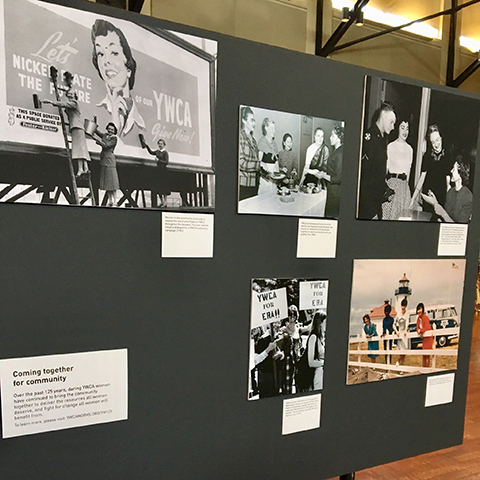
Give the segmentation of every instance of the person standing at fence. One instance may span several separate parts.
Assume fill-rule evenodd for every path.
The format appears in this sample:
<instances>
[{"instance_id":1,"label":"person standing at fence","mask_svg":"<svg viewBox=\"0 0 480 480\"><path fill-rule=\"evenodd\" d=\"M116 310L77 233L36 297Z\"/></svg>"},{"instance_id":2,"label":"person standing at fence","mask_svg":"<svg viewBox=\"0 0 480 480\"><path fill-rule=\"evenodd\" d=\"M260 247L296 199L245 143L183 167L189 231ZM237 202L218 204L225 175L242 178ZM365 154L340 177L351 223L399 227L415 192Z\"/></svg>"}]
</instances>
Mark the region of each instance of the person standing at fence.
<instances>
[{"instance_id":1,"label":"person standing at fence","mask_svg":"<svg viewBox=\"0 0 480 480\"><path fill-rule=\"evenodd\" d=\"M365 314L363 317L365 337L368 339L368 351L374 351L379 349L379 340L371 340L372 337L377 337L378 335L375 324L372 323L369 315ZM370 358L372 363L375 363L378 356L378 354L369 353L368 356Z\"/></svg>"},{"instance_id":2,"label":"person standing at fence","mask_svg":"<svg viewBox=\"0 0 480 480\"><path fill-rule=\"evenodd\" d=\"M433 349L433 344L434 336L425 336L425 333L432 330L429 317L425 314L425 308L423 303L419 303L416 308L417 318L416 330L422 340L422 350ZM423 355L423 367L430 367L430 355Z\"/></svg>"},{"instance_id":3,"label":"person standing at fence","mask_svg":"<svg viewBox=\"0 0 480 480\"><path fill-rule=\"evenodd\" d=\"M408 317L407 310L408 302L405 297L401 302L401 312L397 313L394 324L394 328L398 337L397 344L397 349L401 351L404 350L408 350L408 344L406 336L408 329ZM399 358L398 364L404 365L405 361L405 355L400 355ZM403 374L403 371L399 373Z\"/></svg>"},{"instance_id":4,"label":"person standing at fence","mask_svg":"<svg viewBox=\"0 0 480 480\"><path fill-rule=\"evenodd\" d=\"M392 308L390 304L386 304L384 308L384 312L385 316L382 323L383 327L382 337L385 337L388 333L389 335L394 333L394 327L393 329L394 319L390 315ZM392 350L392 339L383 341L385 350ZM390 363L391 356L389 354L385 354L385 359L386 363Z\"/></svg>"},{"instance_id":5,"label":"person standing at fence","mask_svg":"<svg viewBox=\"0 0 480 480\"><path fill-rule=\"evenodd\" d=\"M317 312L314 317L310 334L307 341L307 347L308 363L311 368L315 368L313 383L313 390L318 390L322 389L323 385L324 348L323 342L322 323L326 320L326 315Z\"/></svg>"}]
</instances>

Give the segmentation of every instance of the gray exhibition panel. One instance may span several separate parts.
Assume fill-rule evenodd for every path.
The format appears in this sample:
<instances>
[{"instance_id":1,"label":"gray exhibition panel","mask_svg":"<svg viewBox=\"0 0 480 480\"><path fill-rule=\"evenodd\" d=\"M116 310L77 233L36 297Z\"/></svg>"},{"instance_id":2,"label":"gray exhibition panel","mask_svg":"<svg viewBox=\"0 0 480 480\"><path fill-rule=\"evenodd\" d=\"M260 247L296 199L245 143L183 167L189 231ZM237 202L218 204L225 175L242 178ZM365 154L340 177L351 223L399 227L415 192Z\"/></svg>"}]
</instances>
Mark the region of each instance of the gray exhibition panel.
<instances>
[{"instance_id":1,"label":"gray exhibition panel","mask_svg":"<svg viewBox=\"0 0 480 480\"><path fill-rule=\"evenodd\" d=\"M352 268L354 259L389 258L436 259L439 224L359 221L355 217L365 75L379 72L101 7L91 3L62 0L62 4L122 18L152 27L162 27L218 40L218 79L215 132L216 203L214 257L210 259L161 258L161 212L10 204L0 205L0 230L2 302L1 359L122 348L128 348L129 420L1 440L0 476L5 479L49 478L89 479L298 478L326 478L462 443L480 229L479 190L475 184L474 216L469 226L465 290L462 308L462 327L453 403L425 409L425 374L386 382L346 386ZM247 105L345 121L344 161L336 259L296 259L298 218L292 217L237 214L238 105ZM247 402L251 278L323 278L329 280L327 340L320 428L282 437L282 397ZM382 73L384 78L408 81Z\"/></svg>"}]
</instances>

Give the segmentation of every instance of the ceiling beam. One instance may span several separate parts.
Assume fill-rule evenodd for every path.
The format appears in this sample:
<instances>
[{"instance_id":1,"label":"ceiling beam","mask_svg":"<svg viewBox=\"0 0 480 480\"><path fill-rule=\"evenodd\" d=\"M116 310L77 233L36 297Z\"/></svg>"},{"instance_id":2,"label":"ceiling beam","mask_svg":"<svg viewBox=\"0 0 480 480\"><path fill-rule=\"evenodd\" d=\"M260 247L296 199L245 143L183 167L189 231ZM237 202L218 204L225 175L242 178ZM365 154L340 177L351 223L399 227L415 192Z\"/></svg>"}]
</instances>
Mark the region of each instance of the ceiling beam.
<instances>
[{"instance_id":1,"label":"ceiling beam","mask_svg":"<svg viewBox=\"0 0 480 480\"><path fill-rule=\"evenodd\" d=\"M460 85L477 70L480 66L480 60L476 59L456 78L452 81L451 85L447 85L456 88Z\"/></svg>"},{"instance_id":2,"label":"ceiling beam","mask_svg":"<svg viewBox=\"0 0 480 480\"><path fill-rule=\"evenodd\" d=\"M317 55L325 57L333 52L337 44L347 31L350 27L356 20L361 12L363 7L368 4L369 0L357 0L350 14L349 18L347 22L341 22L337 28L321 49Z\"/></svg>"},{"instance_id":3,"label":"ceiling beam","mask_svg":"<svg viewBox=\"0 0 480 480\"><path fill-rule=\"evenodd\" d=\"M419 23L442 16L452 14L454 9L451 8L444 10L398 26L392 27L370 35L357 39L353 41L338 45L333 48L331 53L335 52L366 41L375 38L391 33L398 31L402 29L410 26L416 23ZM469 6L476 4L480 2L480 0L472 0L460 5L455 9L457 12Z\"/></svg>"}]
</instances>

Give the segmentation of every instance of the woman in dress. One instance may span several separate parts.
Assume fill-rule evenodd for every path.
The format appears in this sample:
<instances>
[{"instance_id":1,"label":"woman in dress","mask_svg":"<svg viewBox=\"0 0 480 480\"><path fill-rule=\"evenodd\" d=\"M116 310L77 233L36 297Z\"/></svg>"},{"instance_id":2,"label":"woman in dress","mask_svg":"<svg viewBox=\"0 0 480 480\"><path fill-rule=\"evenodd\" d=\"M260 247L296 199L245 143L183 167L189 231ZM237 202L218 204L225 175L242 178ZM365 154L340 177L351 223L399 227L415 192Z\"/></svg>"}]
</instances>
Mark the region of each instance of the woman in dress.
<instances>
[{"instance_id":1,"label":"woman in dress","mask_svg":"<svg viewBox=\"0 0 480 480\"><path fill-rule=\"evenodd\" d=\"M330 139L330 143L333 149L333 151L326 161L325 171L320 170L318 178L326 181L327 193L325 212L325 217L330 218L338 218L340 202L341 183L343 156L343 150L344 128L337 123L333 128Z\"/></svg>"},{"instance_id":2,"label":"woman in dress","mask_svg":"<svg viewBox=\"0 0 480 480\"><path fill-rule=\"evenodd\" d=\"M311 368L315 368L313 383L313 390L317 390L322 389L323 385L324 348L323 341L322 323L326 320L326 315L317 312L314 317L309 337L307 341L307 347L308 363Z\"/></svg>"},{"instance_id":3,"label":"woman in dress","mask_svg":"<svg viewBox=\"0 0 480 480\"><path fill-rule=\"evenodd\" d=\"M259 195L276 191L276 184L271 177L272 174L279 172L278 155L278 148L275 142L275 137L276 129L275 124L270 118L264 118L262 125L262 132L263 136L259 139L258 145L260 164L260 169L261 173L258 193Z\"/></svg>"},{"instance_id":4,"label":"woman in dress","mask_svg":"<svg viewBox=\"0 0 480 480\"><path fill-rule=\"evenodd\" d=\"M63 79L65 86L58 88L65 91L65 98L62 100L54 101L47 99L42 100L42 102L64 109L68 119L68 126L71 137L71 150L72 160L76 161L78 169L76 175L77 178L88 176L90 172L88 165L90 158L86 142L84 123L79 106L78 97L73 88L73 75L66 70L63 75Z\"/></svg>"},{"instance_id":5,"label":"woman in dress","mask_svg":"<svg viewBox=\"0 0 480 480\"><path fill-rule=\"evenodd\" d=\"M468 187L470 174L470 166L468 162L463 159L462 155L458 155L450 173L453 186L449 188L446 195L445 208L440 204L433 192L429 190L427 195L422 194L422 198L428 203L433 206L436 214L441 221L452 223L468 223L470 219L472 211L473 196Z\"/></svg>"},{"instance_id":6,"label":"woman in dress","mask_svg":"<svg viewBox=\"0 0 480 480\"><path fill-rule=\"evenodd\" d=\"M164 139L160 138L157 143L158 149L153 151L146 142L142 134L139 134L142 148L146 148L148 152L156 158L157 166L157 172L156 191L151 193L154 195L159 195L160 199L160 207L166 207L167 205L166 200L168 195L170 195L169 183L167 166L169 162L169 155L166 149L166 143Z\"/></svg>"},{"instance_id":7,"label":"woman in dress","mask_svg":"<svg viewBox=\"0 0 480 480\"><path fill-rule=\"evenodd\" d=\"M102 133L97 129L93 136L94 139L102 148L100 156L100 189L105 190L107 195L107 206L117 207L116 193L119 188L119 181L116 166L116 161L114 153L114 150L117 143L117 128L113 122L109 122L106 127L106 133Z\"/></svg>"},{"instance_id":8,"label":"woman in dress","mask_svg":"<svg viewBox=\"0 0 480 480\"><path fill-rule=\"evenodd\" d=\"M432 336L424 336L425 332L432 330L429 317L425 313L425 308L423 303L418 303L416 310L417 316L416 330L419 335L422 339L422 349L432 349L434 337ZM430 355L423 355L423 367L430 367Z\"/></svg>"},{"instance_id":9,"label":"woman in dress","mask_svg":"<svg viewBox=\"0 0 480 480\"><path fill-rule=\"evenodd\" d=\"M293 146L293 136L289 133L285 133L282 142L283 150L280 151L278 157L279 169L288 176L286 177L291 181L288 183L293 183L295 179L298 175L298 165L297 158L295 154L292 150Z\"/></svg>"},{"instance_id":10,"label":"woman in dress","mask_svg":"<svg viewBox=\"0 0 480 480\"><path fill-rule=\"evenodd\" d=\"M379 336L378 335L375 324L371 323L370 315L366 314L363 317L365 337L368 339L368 351L374 351L379 349L379 340L370 340L370 338ZM370 353L368 356L371 359L372 363L376 363L377 354Z\"/></svg>"},{"instance_id":11,"label":"woman in dress","mask_svg":"<svg viewBox=\"0 0 480 480\"><path fill-rule=\"evenodd\" d=\"M406 119L402 119L397 123L398 127L398 138L387 146L387 186L395 192L388 200L382 204L382 219L387 220L398 220L404 210L408 209L411 199L411 194L409 184L410 171L413 159L413 149L407 142L409 131L409 121Z\"/></svg>"},{"instance_id":12,"label":"woman in dress","mask_svg":"<svg viewBox=\"0 0 480 480\"><path fill-rule=\"evenodd\" d=\"M320 171L325 169L327 159L329 155L329 150L324 141L324 130L319 127L315 129L314 136L314 143L307 148L305 160L305 164L300 183L302 185L306 185L309 183L313 183L317 185L319 181Z\"/></svg>"}]
</instances>

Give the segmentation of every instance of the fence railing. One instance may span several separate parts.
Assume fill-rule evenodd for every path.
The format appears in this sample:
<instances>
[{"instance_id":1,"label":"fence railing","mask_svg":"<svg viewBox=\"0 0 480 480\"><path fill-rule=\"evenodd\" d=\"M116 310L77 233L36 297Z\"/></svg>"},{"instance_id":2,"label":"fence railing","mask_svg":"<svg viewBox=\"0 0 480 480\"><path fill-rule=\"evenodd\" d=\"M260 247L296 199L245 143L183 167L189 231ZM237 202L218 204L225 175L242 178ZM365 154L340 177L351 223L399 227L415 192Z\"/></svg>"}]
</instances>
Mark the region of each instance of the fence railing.
<instances>
[{"instance_id":1,"label":"fence railing","mask_svg":"<svg viewBox=\"0 0 480 480\"><path fill-rule=\"evenodd\" d=\"M442 371L442 368L436 368L436 360L437 356L458 356L458 349L454 349L436 348L436 341L433 342L433 349L418 349L414 350L410 349L390 349L390 341L384 340L393 340L406 339L420 338L417 332L409 332L405 335L391 334L366 338L362 336L356 337L351 337L349 341L350 346L357 344L357 349L349 348L349 365L353 366L372 367L372 362L361 362L361 355L386 355L386 363L374 363L375 368L398 371L413 372L419 371L425 373L435 371ZM433 356L432 367L411 366L391 364L390 361L392 355L402 355ZM424 333L424 337L434 337L459 335L459 326L454 328L431 330ZM361 349L361 345L373 341L384 341L384 349L367 350ZM357 356L357 360L350 360L350 356Z\"/></svg>"}]
</instances>

